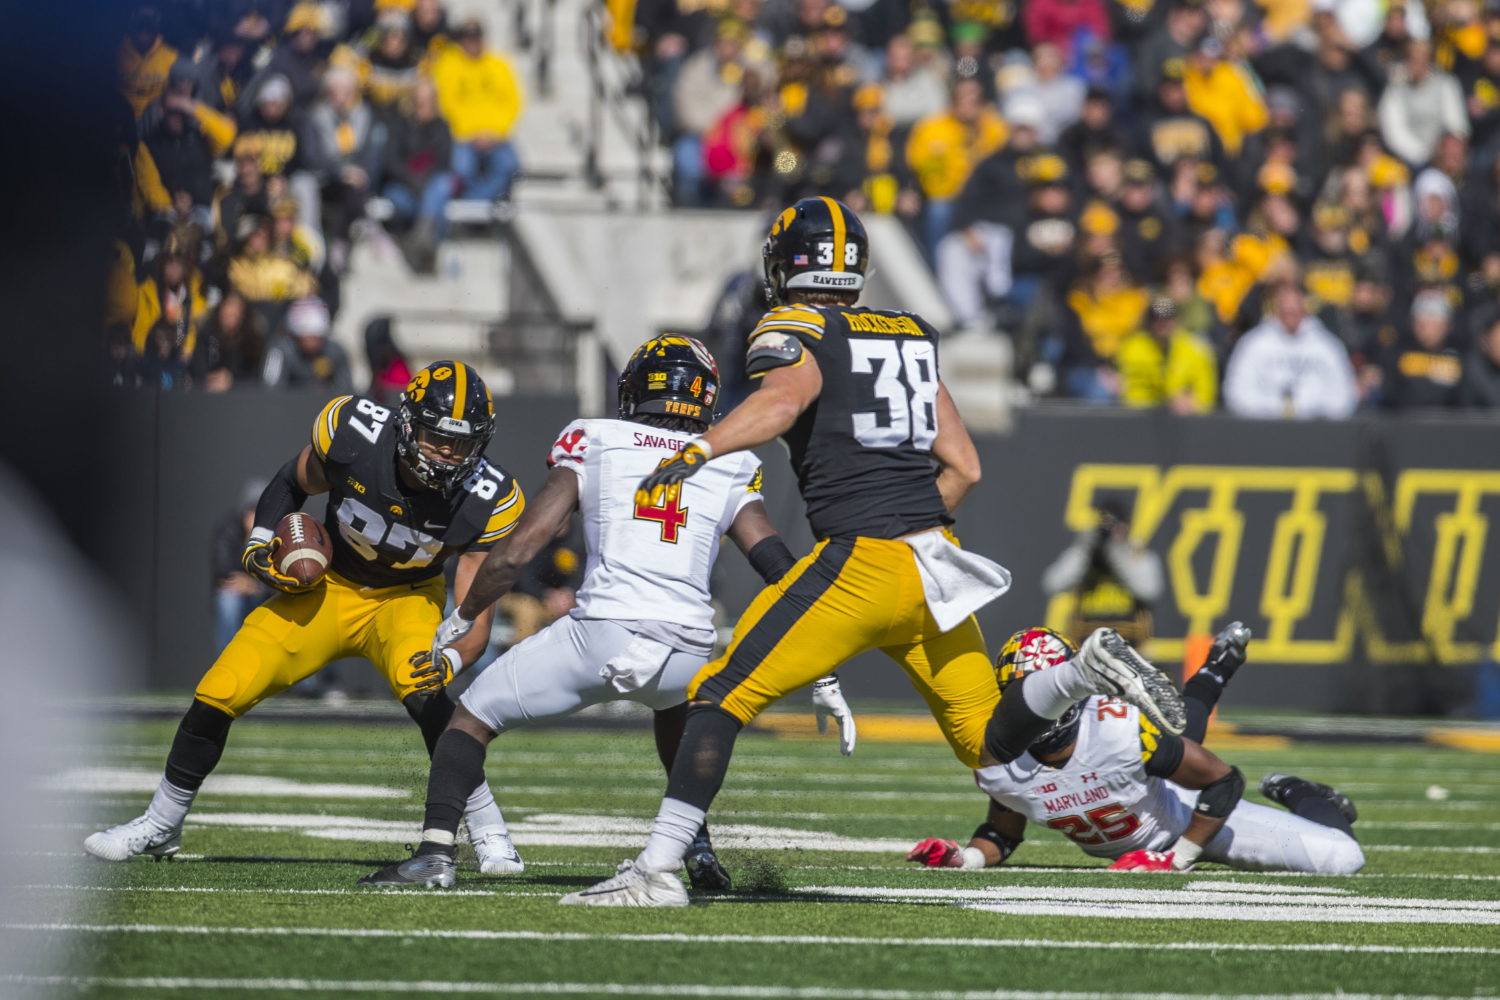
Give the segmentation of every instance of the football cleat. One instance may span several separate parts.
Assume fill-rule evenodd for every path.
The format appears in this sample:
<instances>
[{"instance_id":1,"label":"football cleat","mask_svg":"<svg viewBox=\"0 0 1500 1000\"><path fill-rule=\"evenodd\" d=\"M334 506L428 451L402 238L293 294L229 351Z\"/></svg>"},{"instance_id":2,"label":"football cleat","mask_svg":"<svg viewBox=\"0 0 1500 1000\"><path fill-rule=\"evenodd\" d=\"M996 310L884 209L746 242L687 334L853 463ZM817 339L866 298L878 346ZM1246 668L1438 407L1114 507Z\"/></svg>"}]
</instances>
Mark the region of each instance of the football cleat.
<instances>
[{"instance_id":1,"label":"football cleat","mask_svg":"<svg viewBox=\"0 0 1500 1000\"><path fill-rule=\"evenodd\" d=\"M633 861L627 860L620 865L616 875L584 890L567 894L560 899L560 905L631 907L682 908L689 905L688 894L680 879L673 873L644 871L636 868Z\"/></svg>"},{"instance_id":2,"label":"football cleat","mask_svg":"<svg viewBox=\"0 0 1500 1000\"><path fill-rule=\"evenodd\" d=\"M179 851L181 846L181 826L169 830L147 813L126 823L90 835L84 842L84 848L91 855L106 861L123 862L136 855L148 855L158 861L169 859Z\"/></svg>"},{"instance_id":3,"label":"football cleat","mask_svg":"<svg viewBox=\"0 0 1500 1000\"><path fill-rule=\"evenodd\" d=\"M1314 794L1327 800L1333 804L1349 823L1353 824L1358 818L1357 808L1347 795L1328 785L1315 782L1285 773L1273 772L1262 777L1259 787L1262 795L1288 809L1286 798L1289 793L1300 786L1305 787Z\"/></svg>"},{"instance_id":4,"label":"football cleat","mask_svg":"<svg viewBox=\"0 0 1500 1000\"><path fill-rule=\"evenodd\" d=\"M481 830L476 834L471 832L471 842L479 862L479 869L482 874L496 875L503 874L518 874L524 871L524 863L507 833L496 830Z\"/></svg>"},{"instance_id":5,"label":"football cleat","mask_svg":"<svg viewBox=\"0 0 1500 1000\"><path fill-rule=\"evenodd\" d=\"M731 878L718 860L711 843L707 837L700 837L694 841L684 856L683 861L692 887L695 891L723 893L731 891L732 885Z\"/></svg>"},{"instance_id":6,"label":"football cleat","mask_svg":"<svg viewBox=\"0 0 1500 1000\"><path fill-rule=\"evenodd\" d=\"M1147 850L1136 850L1125 854L1107 868L1111 871L1142 872L1173 872L1174 852L1162 852Z\"/></svg>"},{"instance_id":7,"label":"football cleat","mask_svg":"<svg viewBox=\"0 0 1500 1000\"><path fill-rule=\"evenodd\" d=\"M1144 659L1113 629L1099 627L1084 641L1075 660L1092 684L1095 693L1119 697L1139 708L1158 728L1179 736L1186 727L1187 717L1182 699L1168 678Z\"/></svg>"},{"instance_id":8,"label":"football cleat","mask_svg":"<svg viewBox=\"0 0 1500 1000\"><path fill-rule=\"evenodd\" d=\"M452 857L441 853L422 855L416 854L404 861L369 874L358 880L357 885L388 888L418 886L448 888L456 885L456 867Z\"/></svg>"},{"instance_id":9,"label":"football cleat","mask_svg":"<svg viewBox=\"0 0 1500 1000\"><path fill-rule=\"evenodd\" d=\"M916 845L906 856L907 861L921 863L927 867L940 868L961 868L963 864L962 849L958 843L938 838L929 838Z\"/></svg>"}]
</instances>

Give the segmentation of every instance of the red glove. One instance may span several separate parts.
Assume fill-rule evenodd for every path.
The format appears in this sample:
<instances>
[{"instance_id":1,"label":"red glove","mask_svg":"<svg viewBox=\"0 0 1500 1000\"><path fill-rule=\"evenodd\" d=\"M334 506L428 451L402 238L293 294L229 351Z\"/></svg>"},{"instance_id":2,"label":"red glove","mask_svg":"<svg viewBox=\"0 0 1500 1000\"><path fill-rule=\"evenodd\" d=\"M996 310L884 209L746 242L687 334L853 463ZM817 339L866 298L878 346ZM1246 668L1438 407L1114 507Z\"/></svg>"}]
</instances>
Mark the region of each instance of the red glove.
<instances>
[{"instance_id":1,"label":"red glove","mask_svg":"<svg viewBox=\"0 0 1500 1000\"><path fill-rule=\"evenodd\" d=\"M962 848L957 843L937 838L928 838L914 847L907 856L906 860L921 863L928 867L948 867L959 868L963 866Z\"/></svg>"},{"instance_id":2,"label":"red glove","mask_svg":"<svg viewBox=\"0 0 1500 1000\"><path fill-rule=\"evenodd\" d=\"M1110 866L1107 870L1116 871L1141 872L1174 872L1173 863L1174 853L1145 850L1137 850L1125 854Z\"/></svg>"}]
</instances>

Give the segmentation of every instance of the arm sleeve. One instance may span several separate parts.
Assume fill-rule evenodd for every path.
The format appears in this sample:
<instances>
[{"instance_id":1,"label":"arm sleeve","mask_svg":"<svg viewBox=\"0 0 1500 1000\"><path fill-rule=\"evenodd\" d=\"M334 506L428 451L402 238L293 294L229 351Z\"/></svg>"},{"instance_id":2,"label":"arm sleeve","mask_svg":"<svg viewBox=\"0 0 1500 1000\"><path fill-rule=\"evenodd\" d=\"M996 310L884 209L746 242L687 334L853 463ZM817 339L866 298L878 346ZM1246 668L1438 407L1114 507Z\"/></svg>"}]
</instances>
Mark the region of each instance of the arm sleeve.
<instances>
[{"instance_id":1,"label":"arm sleeve","mask_svg":"<svg viewBox=\"0 0 1500 1000\"><path fill-rule=\"evenodd\" d=\"M255 531L273 532L282 518L291 513L301 509L308 496L300 487L297 478L298 458L293 458L280 469L264 490L256 506L254 525Z\"/></svg>"},{"instance_id":2,"label":"arm sleeve","mask_svg":"<svg viewBox=\"0 0 1500 1000\"><path fill-rule=\"evenodd\" d=\"M223 156L229 149L237 135L237 127L233 118L215 110L200 101L195 108L195 117L202 133L207 141L211 154L216 157Z\"/></svg>"},{"instance_id":3,"label":"arm sleeve","mask_svg":"<svg viewBox=\"0 0 1500 1000\"><path fill-rule=\"evenodd\" d=\"M1129 543L1111 542L1105 549L1105 555L1112 572L1136 598L1147 603L1152 603L1159 599L1164 588L1164 581L1160 557L1150 550L1137 548Z\"/></svg>"},{"instance_id":4,"label":"arm sleeve","mask_svg":"<svg viewBox=\"0 0 1500 1000\"><path fill-rule=\"evenodd\" d=\"M1172 734L1160 731L1143 716L1140 720L1141 732L1141 756L1147 774L1155 777L1168 778L1180 767L1183 756L1183 738Z\"/></svg>"},{"instance_id":5,"label":"arm sleeve","mask_svg":"<svg viewBox=\"0 0 1500 1000\"><path fill-rule=\"evenodd\" d=\"M1090 560L1090 550L1089 541L1092 537L1092 533L1082 533L1044 572L1042 578L1043 591L1050 596L1072 589L1082 580L1088 568Z\"/></svg>"}]
</instances>

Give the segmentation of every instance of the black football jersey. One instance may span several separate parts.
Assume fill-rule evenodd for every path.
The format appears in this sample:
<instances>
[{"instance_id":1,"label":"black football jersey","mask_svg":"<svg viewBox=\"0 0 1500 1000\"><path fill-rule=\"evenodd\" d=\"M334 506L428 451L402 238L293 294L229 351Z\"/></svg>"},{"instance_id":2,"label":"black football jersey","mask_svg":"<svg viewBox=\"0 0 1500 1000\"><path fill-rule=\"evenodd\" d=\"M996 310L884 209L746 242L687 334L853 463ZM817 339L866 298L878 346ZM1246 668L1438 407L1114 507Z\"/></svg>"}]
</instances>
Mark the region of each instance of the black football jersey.
<instances>
[{"instance_id":1,"label":"black football jersey","mask_svg":"<svg viewBox=\"0 0 1500 1000\"><path fill-rule=\"evenodd\" d=\"M518 483L502 469L481 459L476 472L449 498L437 490L412 491L397 478L396 413L366 397L342 396L331 401L316 418L311 443L330 483L325 520L333 545L331 571L357 585L375 588L423 582L441 573L444 562L457 551L485 551L513 529L526 504Z\"/></svg>"},{"instance_id":2,"label":"black football jersey","mask_svg":"<svg viewBox=\"0 0 1500 1000\"><path fill-rule=\"evenodd\" d=\"M751 341L768 331L795 336L815 359L822 374L822 392L785 436L813 533L818 538L855 535L891 539L951 522L935 481L935 464L929 453L937 432L938 360L936 330L911 313L855 307L790 305L769 310L751 334Z\"/></svg>"}]
</instances>

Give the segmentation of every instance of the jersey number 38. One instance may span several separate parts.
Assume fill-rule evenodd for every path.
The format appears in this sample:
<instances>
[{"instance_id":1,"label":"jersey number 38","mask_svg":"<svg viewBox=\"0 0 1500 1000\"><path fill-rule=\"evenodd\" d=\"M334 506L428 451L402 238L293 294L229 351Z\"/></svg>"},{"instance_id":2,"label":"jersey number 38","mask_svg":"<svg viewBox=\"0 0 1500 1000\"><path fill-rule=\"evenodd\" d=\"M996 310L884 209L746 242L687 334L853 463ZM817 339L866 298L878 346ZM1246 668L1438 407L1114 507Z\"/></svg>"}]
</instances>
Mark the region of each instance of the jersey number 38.
<instances>
[{"instance_id":1,"label":"jersey number 38","mask_svg":"<svg viewBox=\"0 0 1500 1000\"><path fill-rule=\"evenodd\" d=\"M853 435L860 444L869 448L895 448L907 442L920 451L929 451L937 434L937 399L939 386L934 345L930 342L913 340L860 339L849 339L853 374L874 374L873 395L885 403L884 424L880 411L853 413Z\"/></svg>"}]
</instances>

